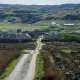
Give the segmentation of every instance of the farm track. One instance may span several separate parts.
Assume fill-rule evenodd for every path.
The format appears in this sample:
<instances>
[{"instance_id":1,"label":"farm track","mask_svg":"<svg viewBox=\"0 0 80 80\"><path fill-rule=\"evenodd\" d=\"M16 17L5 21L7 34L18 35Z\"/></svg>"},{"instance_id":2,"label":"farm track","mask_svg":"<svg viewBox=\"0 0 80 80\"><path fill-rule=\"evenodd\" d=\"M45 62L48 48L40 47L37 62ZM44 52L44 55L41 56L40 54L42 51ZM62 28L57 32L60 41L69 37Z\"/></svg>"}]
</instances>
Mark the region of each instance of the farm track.
<instances>
[{"instance_id":1,"label":"farm track","mask_svg":"<svg viewBox=\"0 0 80 80\"><path fill-rule=\"evenodd\" d=\"M40 48L41 50L42 45L41 41L42 39L40 36L38 40L37 39L37 44L38 44L35 50L30 50L32 51L28 50L25 50L26 54L24 54L20 61L18 63L15 68L9 76L5 79L3 80L33 80L34 78L35 73L36 61L36 57L39 52ZM27 54L28 53L30 54Z\"/></svg>"},{"instance_id":2,"label":"farm track","mask_svg":"<svg viewBox=\"0 0 80 80\"><path fill-rule=\"evenodd\" d=\"M27 72L28 66L27 64L29 64L29 62L31 55L29 54L24 54L24 55L18 63L14 70L12 72L5 80L22 80L23 77L26 72ZM26 67L26 65L27 65L27 66Z\"/></svg>"}]
</instances>

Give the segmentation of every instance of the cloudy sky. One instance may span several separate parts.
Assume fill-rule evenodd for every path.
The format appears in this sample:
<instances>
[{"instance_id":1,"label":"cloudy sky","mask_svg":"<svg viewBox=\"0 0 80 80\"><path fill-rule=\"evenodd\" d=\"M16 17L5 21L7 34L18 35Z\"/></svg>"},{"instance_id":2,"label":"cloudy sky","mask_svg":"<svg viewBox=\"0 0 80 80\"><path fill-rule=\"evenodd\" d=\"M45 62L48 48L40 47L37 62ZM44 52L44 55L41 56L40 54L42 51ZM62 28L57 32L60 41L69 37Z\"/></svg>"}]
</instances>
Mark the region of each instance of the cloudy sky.
<instances>
[{"instance_id":1,"label":"cloudy sky","mask_svg":"<svg viewBox=\"0 0 80 80\"><path fill-rule=\"evenodd\" d=\"M42 5L54 5L58 4L71 3L80 3L80 0L0 0L0 3L11 4L22 4L29 5L33 4Z\"/></svg>"}]
</instances>

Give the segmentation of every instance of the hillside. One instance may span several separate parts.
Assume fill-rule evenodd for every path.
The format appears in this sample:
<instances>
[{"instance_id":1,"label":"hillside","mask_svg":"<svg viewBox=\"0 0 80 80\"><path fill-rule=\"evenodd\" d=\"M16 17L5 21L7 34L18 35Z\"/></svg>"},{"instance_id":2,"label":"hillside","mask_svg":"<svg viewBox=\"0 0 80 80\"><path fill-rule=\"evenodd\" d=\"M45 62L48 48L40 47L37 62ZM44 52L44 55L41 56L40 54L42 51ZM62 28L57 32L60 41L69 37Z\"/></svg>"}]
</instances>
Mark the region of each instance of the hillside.
<instances>
[{"instance_id":1,"label":"hillside","mask_svg":"<svg viewBox=\"0 0 80 80\"><path fill-rule=\"evenodd\" d=\"M17 5L4 4L0 4L0 7L3 8L20 8L25 9L38 10L51 10L62 9L73 8L77 9L75 8L80 8L80 4L67 4L55 5L19 5L15 4Z\"/></svg>"},{"instance_id":2,"label":"hillside","mask_svg":"<svg viewBox=\"0 0 80 80\"><path fill-rule=\"evenodd\" d=\"M69 9L71 8L63 9L56 10L46 11L37 10L39 11L35 10L37 9L33 10L26 9L16 8L0 8L0 22L9 23L7 22L12 23L25 23L30 24L37 23L43 21L45 22L50 21L56 20L57 21L58 20L63 21L67 20L67 21L71 20L72 21L76 20L80 20L80 9Z\"/></svg>"}]
</instances>

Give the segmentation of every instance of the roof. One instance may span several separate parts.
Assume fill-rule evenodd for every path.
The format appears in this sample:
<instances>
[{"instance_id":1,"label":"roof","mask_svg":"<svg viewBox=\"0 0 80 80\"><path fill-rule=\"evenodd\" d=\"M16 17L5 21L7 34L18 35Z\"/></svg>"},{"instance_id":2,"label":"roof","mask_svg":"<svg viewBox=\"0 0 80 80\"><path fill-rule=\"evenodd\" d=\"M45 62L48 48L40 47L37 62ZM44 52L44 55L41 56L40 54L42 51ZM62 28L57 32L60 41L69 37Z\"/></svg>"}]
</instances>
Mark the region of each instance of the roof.
<instances>
[{"instance_id":1,"label":"roof","mask_svg":"<svg viewBox=\"0 0 80 80\"><path fill-rule=\"evenodd\" d=\"M0 34L0 39L30 39L32 38L28 35L30 34L22 33L13 33L3 32L1 33Z\"/></svg>"},{"instance_id":2,"label":"roof","mask_svg":"<svg viewBox=\"0 0 80 80\"><path fill-rule=\"evenodd\" d=\"M66 26L74 26L74 24L63 24Z\"/></svg>"},{"instance_id":3,"label":"roof","mask_svg":"<svg viewBox=\"0 0 80 80\"><path fill-rule=\"evenodd\" d=\"M59 26L59 24L55 22L51 22L50 25L51 27L55 26Z\"/></svg>"},{"instance_id":4,"label":"roof","mask_svg":"<svg viewBox=\"0 0 80 80\"><path fill-rule=\"evenodd\" d=\"M45 33L47 35L55 35L59 32L55 31L50 31Z\"/></svg>"},{"instance_id":5,"label":"roof","mask_svg":"<svg viewBox=\"0 0 80 80\"><path fill-rule=\"evenodd\" d=\"M58 24L55 22L51 22L51 24Z\"/></svg>"}]
</instances>

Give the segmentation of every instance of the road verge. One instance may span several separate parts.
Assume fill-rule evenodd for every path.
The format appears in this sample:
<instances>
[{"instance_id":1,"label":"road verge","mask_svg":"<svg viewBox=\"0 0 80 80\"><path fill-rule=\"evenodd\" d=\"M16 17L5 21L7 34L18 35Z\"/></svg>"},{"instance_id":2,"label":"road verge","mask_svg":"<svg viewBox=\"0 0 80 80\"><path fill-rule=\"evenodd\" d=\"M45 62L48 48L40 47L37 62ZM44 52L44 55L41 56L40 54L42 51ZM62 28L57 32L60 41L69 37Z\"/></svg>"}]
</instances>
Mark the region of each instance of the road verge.
<instances>
[{"instance_id":1,"label":"road verge","mask_svg":"<svg viewBox=\"0 0 80 80\"><path fill-rule=\"evenodd\" d=\"M1 80L8 76L13 70L23 55L22 53L18 58L12 60L7 66L3 72L0 77L0 80Z\"/></svg>"}]
</instances>

